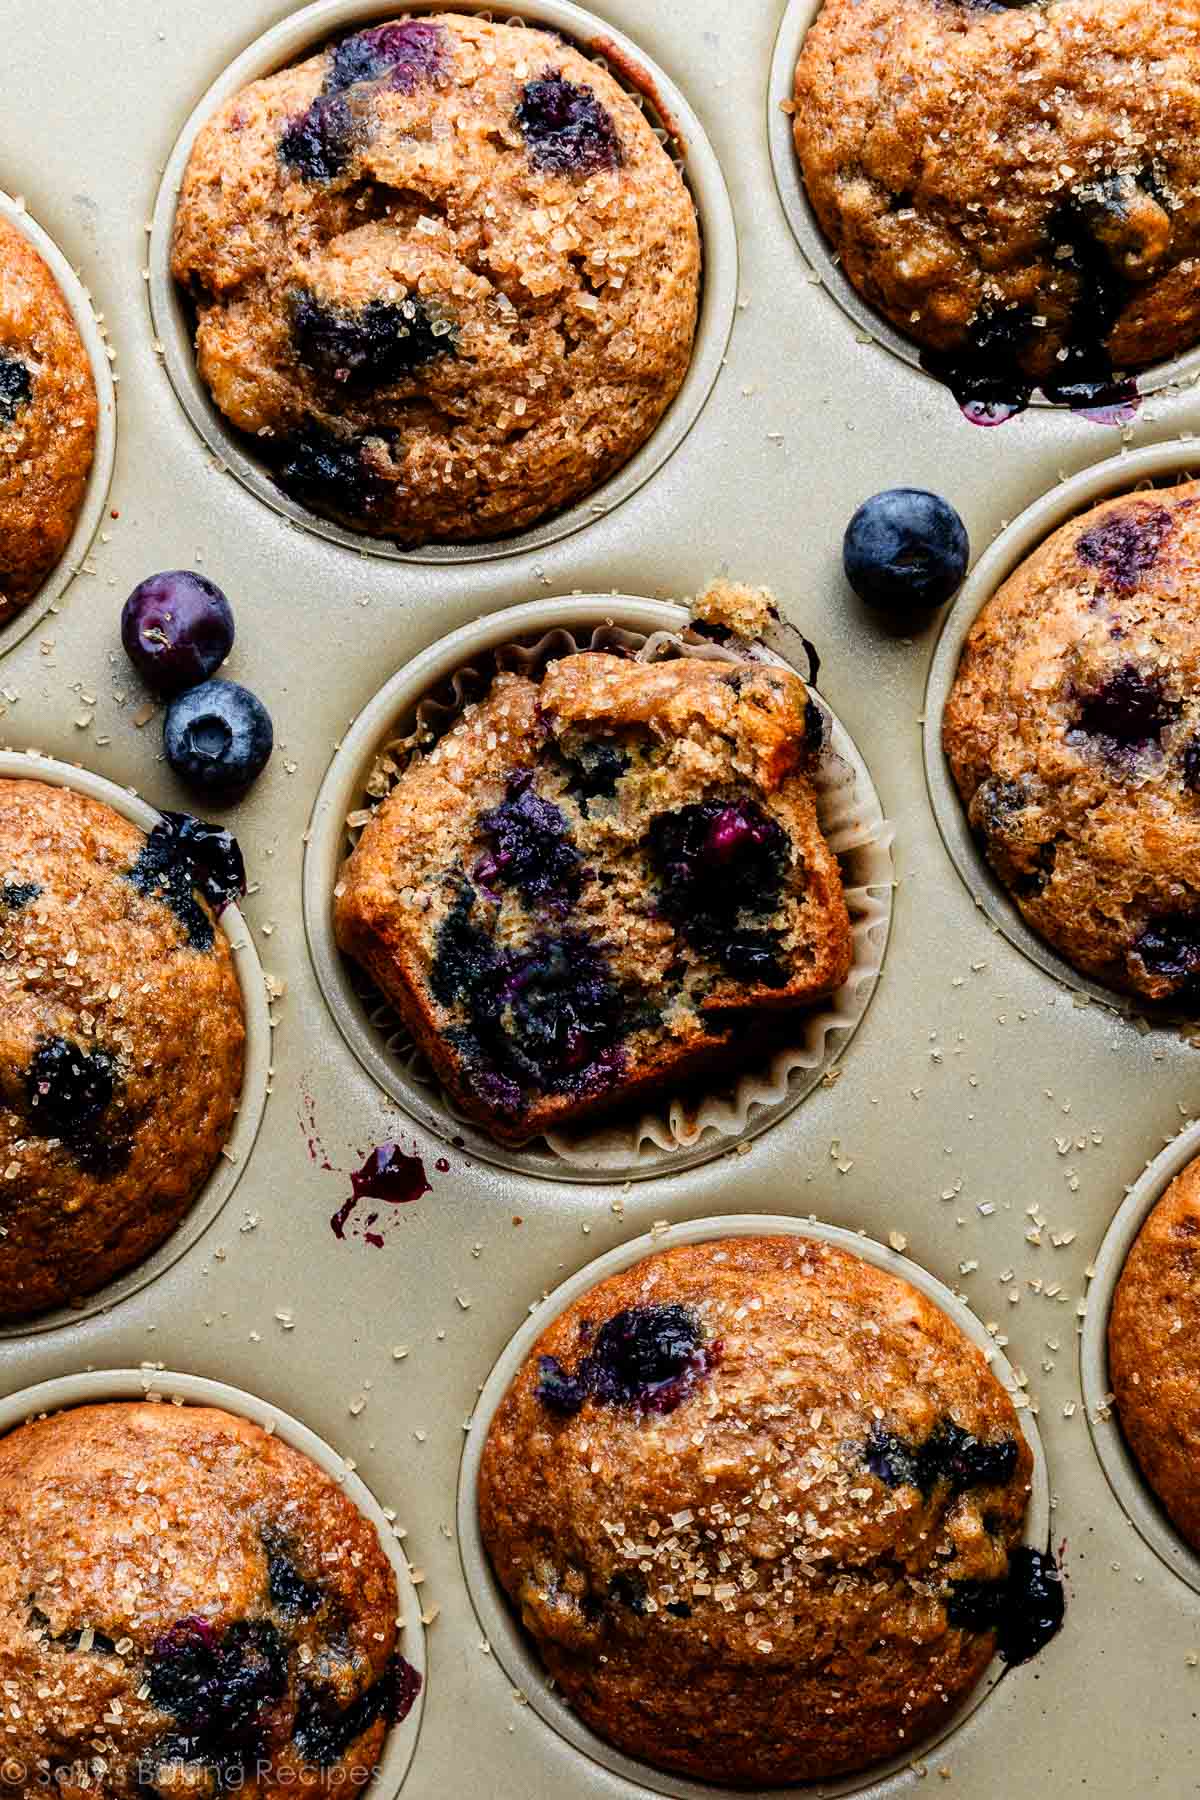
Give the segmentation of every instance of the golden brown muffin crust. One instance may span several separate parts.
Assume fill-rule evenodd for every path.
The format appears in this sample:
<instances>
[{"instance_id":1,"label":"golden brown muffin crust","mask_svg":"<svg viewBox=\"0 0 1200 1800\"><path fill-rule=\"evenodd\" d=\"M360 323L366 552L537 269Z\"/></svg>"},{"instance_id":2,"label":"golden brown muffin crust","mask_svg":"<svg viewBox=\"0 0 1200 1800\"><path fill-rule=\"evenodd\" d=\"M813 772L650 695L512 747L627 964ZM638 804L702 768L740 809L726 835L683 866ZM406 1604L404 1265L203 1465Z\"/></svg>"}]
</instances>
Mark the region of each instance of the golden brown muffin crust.
<instances>
[{"instance_id":1,"label":"golden brown muffin crust","mask_svg":"<svg viewBox=\"0 0 1200 1800\"><path fill-rule=\"evenodd\" d=\"M1122 496L1090 509L1051 535L984 606L968 637L942 723L945 751L971 821L995 870L1032 926L1081 972L1152 1001L1189 997L1200 955L1200 483Z\"/></svg>"},{"instance_id":2,"label":"golden brown muffin crust","mask_svg":"<svg viewBox=\"0 0 1200 1800\"><path fill-rule=\"evenodd\" d=\"M629 459L653 429L686 375L697 315L700 251L693 201L641 109L604 69L550 33L447 13L377 27L247 88L223 105L199 134L185 178L175 228L173 272L197 304L199 370L224 415L278 465L282 485L313 509L375 534L409 541L487 538L515 530L583 496ZM548 78L577 117L574 137L535 141L519 116Z\"/></svg>"},{"instance_id":3,"label":"golden brown muffin crust","mask_svg":"<svg viewBox=\"0 0 1200 1800\"><path fill-rule=\"evenodd\" d=\"M1063 377L1063 359L1082 332L1118 369L1134 370L1183 352L1200 334L1200 148L1200 7L1195 0L1058 0L1052 5L976 6L961 0L826 0L807 35L796 72L794 134L808 193L848 278L897 329L934 352L961 351L982 319L997 319L1015 328L1011 346L1033 378Z\"/></svg>"},{"instance_id":4,"label":"golden brown muffin crust","mask_svg":"<svg viewBox=\"0 0 1200 1800\"><path fill-rule=\"evenodd\" d=\"M718 1783L773 1786L857 1769L915 1745L975 1683L993 1653L994 1637L950 1624L945 1606L952 1582L1002 1580L1025 1516L1032 1461L1006 1392L955 1325L911 1286L828 1244L784 1237L716 1241L658 1253L591 1289L547 1327L498 1410L485 1447L478 1492L483 1536L498 1576L562 1694L596 1732L652 1764ZM548 1358L569 1377L608 1322L630 1309L682 1308L698 1326L698 1345L674 1410L605 1400L600 1388L567 1415L538 1397ZM1013 1443L1004 1483L957 1490L949 1482L889 1485L863 1461L873 1431L922 1446L950 1419L985 1444Z\"/></svg>"},{"instance_id":5,"label":"golden brown muffin crust","mask_svg":"<svg viewBox=\"0 0 1200 1800\"><path fill-rule=\"evenodd\" d=\"M94 451L98 409L93 376L73 316L48 267L23 234L0 217L0 626L28 602L60 559L72 535L83 500Z\"/></svg>"},{"instance_id":6,"label":"golden brown muffin crust","mask_svg":"<svg viewBox=\"0 0 1200 1800\"><path fill-rule=\"evenodd\" d=\"M1132 1247L1114 1294L1108 1328L1109 1376L1120 1426L1149 1484L1183 1537L1200 1551L1200 1290L1200 1164L1197 1160L1176 1177L1148 1217Z\"/></svg>"},{"instance_id":7,"label":"golden brown muffin crust","mask_svg":"<svg viewBox=\"0 0 1200 1800\"><path fill-rule=\"evenodd\" d=\"M202 1796L214 1793L216 1760L221 1753L248 1778L236 1789L249 1800L288 1787L308 1792L337 1781L356 1792L378 1760L389 1720L377 1716L325 1767L315 1761L301 1721L312 1714L314 1697L335 1718L387 1677L397 1640L396 1580L373 1528L332 1480L309 1459L244 1419L207 1407L132 1402L84 1406L24 1425L0 1440L0 1678L6 1698L4 1756L27 1773L9 1792L31 1797L49 1788L71 1800L99 1792L116 1800L148 1794ZM239 1716L232 1689L239 1681L251 1687ZM209 1651L225 1658L214 1678ZM104 1758L103 1778L97 1787L96 1756Z\"/></svg>"},{"instance_id":8,"label":"golden brown muffin crust","mask_svg":"<svg viewBox=\"0 0 1200 1800\"><path fill-rule=\"evenodd\" d=\"M837 862L820 832L810 774L823 719L797 674L772 665L676 659L650 665L588 651L553 662L541 681L503 672L427 754L414 758L368 823L336 886L333 917L339 946L367 968L398 1008L457 1103L503 1141L516 1143L656 1094L717 1064L744 1066L764 1058L751 1027L821 999L845 982L853 953L850 926ZM612 1026L593 1080L571 1081L572 1066L545 1078L515 1062L555 1009L563 1018L562 982L527 1028L517 1016L497 1052L470 1011L482 989L458 984L449 963L456 945L482 933L501 956L520 957L538 948L613 984L605 1013ZM700 938L686 913L668 918L653 843L661 821L706 806L714 811L744 806L780 844L778 880L761 909L749 892L722 917L723 938ZM537 892L487 874L488 818L513 804L528 776L532 805L554 816L535 854L575 859L561 888ZM724 943L745 933L770 933L768 966L722 960ZM590 782L593 755L607 756L610 779ZM497 1087L497 1075L522 1090L515 1098ZM742 865L732 861L720 876L731 883Z\"/></svg>"},{"instance_id":9,"label":"golden brown muffin crust","mask_svg":"<svg viewBox=\"0 0 1200 1800\"><path fill-rule=\"evenodd\" d=\"M129 880L148 842L144 833L110 808L73 791L28 780L0 780L0 1238L0 1320L26 1317L92 1292L151 1253L178 1224L207 1178L230 1134L242 1084L245 1035L242 998L229 947L202 896L190 891L196 947L176 909Z\"/></svg>"}]
</instances>

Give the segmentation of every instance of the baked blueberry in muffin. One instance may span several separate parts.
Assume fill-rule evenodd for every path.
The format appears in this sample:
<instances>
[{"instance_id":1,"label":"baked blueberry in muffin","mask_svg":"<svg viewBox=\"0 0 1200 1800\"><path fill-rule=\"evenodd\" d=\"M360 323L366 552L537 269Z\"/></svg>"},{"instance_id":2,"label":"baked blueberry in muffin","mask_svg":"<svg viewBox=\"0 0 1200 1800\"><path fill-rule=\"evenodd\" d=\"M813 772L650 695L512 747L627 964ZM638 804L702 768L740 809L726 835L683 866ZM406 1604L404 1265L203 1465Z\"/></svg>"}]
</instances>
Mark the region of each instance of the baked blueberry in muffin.
<instances>
[{"instance_id":1,"label":"baked blueberry in muffin","mask_svg":"<svg viewBox=\"0 0 1200 1800\"><path fill-rule=\"evenodd\" d=\"M496 1575L562 1697L598 1735L653 1765L709 1782L756 1788L834 1777L912 1749L947 1719L999 1650L1015 1663L1036 1652L1062 1621L1062 1591L1051 1559L1021 1545L1033 1461L1009 1398L982 1356L945 1314L905 1282L831 1245L790 1237L715 1240L654 1255L585 1292L545 1330L495 1414L478 1480L481 1529Z\"/></svg>"},{"instance_id":2,"label":"baked blueberry in muffin","mask_svg":"<svg viewBox=\"0 0 1200 1800\"><path fill-rule=\"evenodd\" d=\"M849 280L880 313L921 347L926 368L946 382L974 423L996 424L1026 406L1037 387L1052 401L1084 411L1121 409L1137 396L1133 373L1191 348L1200 332L1195 260L1200 248L1200 14L1167 0L1062 0L1010 5L963 0L825 0L802 48L795 83L795 139L810 200Z\"/></svg>"},{"instance_id":3,"label":"baked blueberry in muffin","mask_svg":"<svg viewBox=\"0 0 1200 1800\"><path fill-rule=\"evenodd\" d=\"M0 781L0 1321L21 1319L85 1296L144 1259L177 1226L207 1179L231 1132L242 1084L245 1032L241 991L217 913L245 887L241 856L228 833L181 815L167 815L149 836L107 806L66 788L21 779Z\"/></svg>"},{"instance_id":4,"label":"baked blueberry in muffin","mask_svg":"<svg viewBox=\"0 0 1200 1800\"><path fill-rule=\"evenodd\" d=\"M232 97L199 134L184 182L175 227L173 271L196 306L198 368L222 413L271 463L280 486L312 511L374 535L410 543L491 538L520 528L583 497L627 461L649 435L684 381L699 303L699 239L693 204L677 169L640 108L607 71L552 33L446 12L370 27Z\"/></svg>"},{"instance_id":5,"label":"baked blueberry in muffin","mask_svg":"<svg viewBox=\"0 0 1200 1800\"><path fill-rule=\"evenodd\" d=\"M390 996L456 1102L503 1141L517 1143L647 1097L700 1072L762 1059L763 1029L836 990L850 971L851 936L838 867L818 825L811 774L823 745L825 717L798 675L779 666L682 658L649 664L586 651L551 663L541 680L503 672L431 749L413 756L342 870L334 899L337 939Z\"/></svg>"},{"instance_id":6,"label":"baked blueberry in muffin","mask_svg":"<svg viewBox=\"0 0 1200 1800\"><path fill-rule=\"evenodd\" d=\"M0 217L0 626L31 600L60 559L74 531L93 458L98 408L92 372L74 318L51 272L24 234Z\"/></svg>"},{"instance_id":7,"label":"baked blueberry in muffin","mask_svg":"<svg viewBox=\"0 0 1200 1800\"><path fill-rule=\"evenodd\" d=\"M944 747L971 823L992 866L1029 923L1076 968L1106 984L1152 1001L1192 1002L1200 969L1200 585L1198 577L1200 483L1125 496L1097 505L1050 536L984 606L968 638L944 717Z\"/></svg>"},{"instance_id":8,"label":"baked blueberry in muffin","mask_svg":"<svg viewBox=\"0 0 1200 1800\"><path fill-rule=\"evenodd\" d=\"M1120 1428L1147 1481L1178 1531L1194 1549L1200 1550L1200 1486L1197 1481L1200 1458L1200 1356L1196 1350L1200 1325L1200 1281L1197 1251L1200 1244L1200 1162L1193 1162L1173 1181L1142 1226L1115 1289L1108 1325L1109 1378Z\"/></svg>"},{"instance_id":9,"label":"baked blueberry in muffin","mask_svg":"<svg viewBox=\"0 0 1200 1800\"><path fill-rule=\"evenodd\" d=\"M282 1791L362 1791L379 1761L388 1729L410 1711L421 1682L398 1646L396 1580L373 1529L328 1474L276 1437L221 1410L147 1403L87 1405L24 1425L0 1441L0 1679L6 1699L5 1777L22 1795L50 1791L77 1800L98 1792L117 1800L236 1793L249 1799Z\"/></svg>"}]
</instances>

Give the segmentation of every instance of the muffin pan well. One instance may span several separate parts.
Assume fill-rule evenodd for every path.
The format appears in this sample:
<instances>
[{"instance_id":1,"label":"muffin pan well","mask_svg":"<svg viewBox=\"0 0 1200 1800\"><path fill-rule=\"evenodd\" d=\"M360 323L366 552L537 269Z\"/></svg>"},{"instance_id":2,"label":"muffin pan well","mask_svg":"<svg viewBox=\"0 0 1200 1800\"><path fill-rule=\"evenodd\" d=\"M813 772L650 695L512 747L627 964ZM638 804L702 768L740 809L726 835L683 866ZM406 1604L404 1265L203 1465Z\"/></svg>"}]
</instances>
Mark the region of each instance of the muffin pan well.
<instances>
[{"instance_id":1,"label":"muffin pan well","mask_svg":"<svg viewBox=\"0 0 1200 1800\"><path fill-rule=\"evenodd\" d=\"M873 308L846 277L809 201L796 152L790 114L783 109L791 103L797 63L807 30L820 9L821 0L789 0L779 26L770 69L767 126L772 167L779 199L795 239L809 268L798 271L796 279L809 279L824 287L856 328L923 377L919 347ZM1192 388L1200 377L1200 343L1172 359L1140 371L1136 382L1138 393L1144 396ZM1095 430L1094 424L1081 413L1076 423L1077 431ZM1044 408L1050 404L1038 390L1031 404ZM943 403L954 408L955 401L947 388L942 391Z\"/></svg>"},{"instance_id":2,"label":"muffin pan well","mask_svg":"<svg viewBox=\"0 0 1200 1800\"><path fill-rule=\"evenodd\" d=\"M492 540L403 550L387 540L354 533L312 513L283 492L214 405L197 371L188 306L170 274L171 242L178 193L198 131L220 104L249 82L300 60L351 29L405 14L422 15L440 10L419 0L401 0L389 7L378 0L317 0L275 26L235 60L199 102L180 135L165 170L150 235L149 296L166 369L181 404L215 455L253 493L292 521L339 543L377 556L442 564L486 560L546 546L602 516L648 481L682 443L709 397L725 354L737 301L737 241L729 198L719 164L694 110L669 77L634 43L601 18L565 0L538 0L502 16L504 23L525 23L556 32L599 61L634 96L677 161L697 206L702 262L700 309L690 368L679 392L652 435L623 467L582 500L524 531ZM492 17L481 0L440 8Z\"/></svg>"},{"instance_id":3,"label":"muffin pan well","mask_svg":"<svg viewBox=\"0 0 1200 1800\"><path fill-rule=\"evenodd\" d=\"M405 1720L389 1732L370 1790L377 1800L390 1800L399 1792L417 1747L428 1672L421 1603L393 1509L387 1511L357 1474L351 1462L296 1418L257 1397L216 1380L144 1367L140 1369L104 1369L69 1375L31 1387L0 1400L0 1437L31 1418L110 1401L150 1402L164 1405L214 1407L250 1421L307 1457L334 1480L377 1533L380 1545L395 1575L399 1600L399 1649L423 1683Z\"/></svg>"},{"instance_id":4,"label":"muffin pan well","mask_svg":"<svg viewBox=\"0 0 1200 1800\"><path fill-rule=\"evenodd\" d=\"M1017 1377L976 1316L946 1286L894 1251L856 1233L786 1216L738 1215L672 1225L626 1244L580 1270L532 1308L486 1380L470 1422L459 1479L457 1524L464 1573L480 1625L506 1672L545 1723L601 1765L654 1792L684 1800L699 1800L732 1790L686 1780L634 1760L590 1731L557 1695L493 1572L482 1541L475 1500L484 1448L497 1408L548 1323L596 1284L659 1251L715 1239L790 1234L831 1244L909 1282L948 1314L968 1338L989 1357L992 1371L1022 1408L1024 1397ZM829 1800L870 1789L911 1767L914 1756L934 1755L987 1697L1006 1671L998 1656L965 1703L946 1719L944 1731L883 1765L856 1776L768 1791L771 1800L802 1792ZM1044 1550L1051 1532L1050 1491L1046 1460L1035 1422L1026 1406L1017 1416L1035 1458L1024 1542ZM1013 1672L1018 1681L1030 1678L1029 1668Z\"/></svg>"},{"instance_id":5,"label":"muffin pan well","mask_svg":"<svg viewBox=\"0 0 1200 1800\"><path fill-rule=\"evenodd\" d=\"M995 433L971 429L944 392L829 301L834 284L809 282L774 186L768 132L785 92L769 75L784 0L591 0L604 31L690 101L737 220L737 248L706 225L707 283L721 303L698 348L712 395L653 476L578 531L475 555L393 558L263 503L176 401L163 360L184 355L187 333L163 311L162 260L174 189L164 172L189 111L248 45L254 70L267 32L278 64L338 27L412 9L382 1L295 14L273 0L216 0L201 9L127 0L99 9L11 0L0 138L1 177L81 267L116 354L122 419L108 513L86 568L21 641L0 638L0 744L46 756L177 810L207 811L235 830L257 887L241 909L271 980L276 1028L262 1070L274 1094L232 1199L195 1239L115 1304L0 1341L0 1395L82 1371L162 1366L220 1378L337 1444L372 1490L398 1510L427 1628L428 1688L405 1800L571 1794L582 1800L640 1800L654 1784L606 1766L538 1718L485 1640L464 1579L455 1513L466 1420L528 1307L604 1254L666 1226L772 1214L864 1233L965 1300L1021 1378L1042 1439L1069 1597L1065 1628L1033 1666L1007 1675L951 1737L873 1791L1007 1800L1015 1788L1092 1800L1184 1791L1193 1781L1196 1625L1191 1591L1131 1525L1088 1438L1077 1351L1088 1270L1130 1180L1196 1110L1197 1052L1178 1029L1145 1031L999 931L981 865L960 881L927 793L920 735L937 621L880 622L847 592L839 564L844 524L867 494L900 483L941 491L962 513L985 576L950 615L954 631L1021 550L988 552L999 533L1036 507L1033 541L1096 492L1087 467L1122 452L1097 480L1131 486L1188 469L1200 402L1189 390L1152 394L1124 435L1040 406ZM494 1163L407 1110L349 1046L331 1016L304 933L305 857L334 856L314 807L332 760L382 688L456 633L518 606L596 594L682 602L722 574L772 587L781 611L821 652L820 691L862 756L895 833L891 941L874 997L847 1051L793 1110L712 1159L633 1182ZM180 787L161 759L160 721L125 660L117 632L121 601L150 572L187 566L217 580L234 604L239 634L227 672L262 696L276 722L277 752L255 789L236 807L208 810ZM409 1205L379 1204L381 1246L330 1230L370 1149L390 1141L420 1159L430 1190Z\"/></svg>"},{"instance_id":6,"label":"muffin pan well","mask_svg":"<svg viewBox=\"0 0 1200 1800\"><path fill-rule=\"evenodd\" d=\"M228 938L244 1005L246 1035L243 1085L233 1131L213 1171L173 1233L151 1255L77 1305L48 1312L14 1324L0 1324L0 1343L23 1335L41 1333L103 1313L153 1281L195 1245L222 1212L238 1184L253 1151L266 1108L270 1081L272 1023L264 974L249 929L238 906L230 904L222 913L219 928ZM109 806L147 833L159 822L159 811L139 796L85 770L40 755L0 750L0 778L33 780L53 786L67 787Z\"/></svg>"},{"instance_id":7,"label":"muffin pan well","mask_svg":"<svg viewBox=\"0 0 1200 1800\"><path fill-rule=\"evenodd\" d=\"M797 1020L794 1049L775 1053L769 1063L718 1085L710 1098L666 1099L634 1121L598 1126L579 1135L556 1134L517 1151L506 1149L458 1111L440 1089L397 1015L369 977L340 953L332 937L332 901L338 870L378 789L368 784L388 745L406 742L421 720L445 724L477 692L500 651L505 665L539 673L551 656L616 643L631 651L689 626L686 610L628 596L595 595L506 609L437 643L384 686L346 734L319 794L306 842L304 897L306 931L316 973L337 1025L364 1067L417 1122L501 1167L568 1180L627 1180L691 1167L755 1136L787 1114L832 1068L860 1024L879 976L890 923L893 870L888 827L867 768L839 720L830 719L830 751L815 784L823 829L840 860L855 940L851 977L838 993ZM681 650L722 660L733 654L697 641Z\"/></svg>"},{"instance_id":8,"label":"muffin pan well","mask_svg":"<svg viewBox=\"0 0 1200 1800\"><path fill-rule=\"evenodd\" d=\"M69 259L26 209L24 200L0 191L0 215L27 238L51 271L71 311L88 358L96 391L98 414L93 460L76 527L59 564L50 572L38 593L5 625L0 626L0 655L24 637L60 600L86 560L101 523L113 475L116 444L116 392L107 339L88 292Z\"/></svg>"}]
</instances>

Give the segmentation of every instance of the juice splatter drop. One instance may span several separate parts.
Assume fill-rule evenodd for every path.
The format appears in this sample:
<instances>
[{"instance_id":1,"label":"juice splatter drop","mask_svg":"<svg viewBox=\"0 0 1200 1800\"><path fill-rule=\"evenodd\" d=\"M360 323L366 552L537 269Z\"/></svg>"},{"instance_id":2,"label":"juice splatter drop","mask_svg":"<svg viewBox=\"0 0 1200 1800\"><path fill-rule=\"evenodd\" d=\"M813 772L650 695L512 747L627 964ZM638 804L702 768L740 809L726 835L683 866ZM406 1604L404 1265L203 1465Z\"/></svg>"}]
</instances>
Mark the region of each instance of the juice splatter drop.
<instances>
[{"instance_id":1,"label":"juice splatter drop","mask_svg":"<svg viewBox=\"0 0 1200 1800\"><path fill-rule=\"evenodd\" d=\"M411 1204L432 1190L421 1159L405 1151L396 1143L388 1143L374 1148L359 1170L350 1175L352 1193L329 1222L335 1236L344 1241L347 1235L347 1228L360 1200L381 1200L393 1204ZM360 1235L375 1248L383 1248L382 1234L373 1230L379 1218L378 1212L368 1215Z\"/></svg>"}]
</instances>

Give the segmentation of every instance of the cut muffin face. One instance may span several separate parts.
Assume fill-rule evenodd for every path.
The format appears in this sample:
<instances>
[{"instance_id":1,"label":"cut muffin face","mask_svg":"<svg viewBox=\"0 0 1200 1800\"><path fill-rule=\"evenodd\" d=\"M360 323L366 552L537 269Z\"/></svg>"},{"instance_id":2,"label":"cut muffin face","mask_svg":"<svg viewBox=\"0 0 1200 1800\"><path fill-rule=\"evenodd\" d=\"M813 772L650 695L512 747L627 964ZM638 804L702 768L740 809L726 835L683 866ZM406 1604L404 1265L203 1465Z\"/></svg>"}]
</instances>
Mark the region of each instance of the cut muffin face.
<instances>
[{"instance_id":1,"label":"cut muffin face","mask_svg":"<svg viewBox=\"0 0 1200 1800\"><path fill-rule=\"evenodd\" d=\"M243 1002L228 943L216 920L216 909L242 891L241 856L229 834L171 814L148 836L109 807L70 790L27 780L1 780L0 790L0 1321L24 1319L88 1295L146 1258L177 1226L208 1178L231 1131L242 1085L245 1037Z\"/></svg>"},{"instance_id":2,"label":"cut muffin face","mask_svg":"<svg viewBox=\"0 0 1200 1800\"><path fill-rule=\"evenodd\" d=\"M906 1283L831 1245L792 1237L723 1239L661 1252L600 1283L567 1308L543 1334L494 1416L480 1468L479 1501L482 1534L496 1574L563 1698L597 1734L652 1765L711 1782L762 1788L844 1774L916 1747L972 1688L998 1647L1014 1662L1031 1655L1058 1628L1063 1600L1053 1562L1020 1544L1033 1463L1006 1392L956 1325Z\"/></svg>"},{"instance_id":3,"label":"cut muffin face","mask_svg":"<svg viewBox=\"0 0 1200 1800\"><path fill-rule=\"evenodd\" d=\"M1137 396L1130 374L1183 353L1200 337L1200 303L1193 264L1200 249L1200 13L1167 0L1061 0L1055 5L976 4L966 0L827 0L805 39L795 78L795 142L812 206L850 282L894 327L921 346L925 367L947 383L974 423L995 424L1026 406L1037 387L1053 402L1084 410L1117 408Z\"/></svg>"},{"instance_id":4,"label":"cut muffin face","mask_svg":"<svg viewBox=\"0 0 1200 1800\"><path fill-rule=\"evenodd\" d=\"M1142 1226L1115 1289L1108 1327L1109 1377L1120 1427L1147 1481L1178 1531L1195 1550L1200 1551L1200 1503L1196 1473L1200 1465L1200 1356L1196 1351L1200 1314L1200 1281L1197 1274L1200 1239L1200 1163L1194 1161L1174 1180Z\"/></svg>"},{"instance_id":5,"label":"cut muffin face","mask_svg":"<svg viewBox=\"0 0 1200 1800\"><path fill-rule=\"evenodd\" d=\"M0 217L0 627L31 600L61 558L71 538L83 502L95 444L99 408L91 368L71 311L48 267L20 231Z\"/></svg>"},{"instance_id":6,"label":"cut muffin face","mask_svg":"<svg viewBox=\"0 0 1200 1800\"><path fill-rule=\"evenodd\" d=\"M500 537L585 496L633 455L670 404L688 368L697 315L700 256L695 209L676 167L639 107L605 70L550 33L446 13L373 27L241 91L200 132L186 173L174 228L173 273L196 306L198 368L222 414L269 460L281 487L311 510L358 530L410 544Z\"/></svg>"},{"instance_id":7,"label":"cut muffin face","mask_svg":"<svg viewBox=\"0 0 1200 1800\"><path fill-rule=\"evenodd\" d=\"M1096 506L1057 531L1026 560L982 610L968 637L942 724L945 751L969 817L991 865L1032 927L1080 972L1149 1001L1191 1002L1200 972L1200 677L1199 484L1186 483L1174 488L1125 496Z\"/></svg>"},{"instance_id":8,"label":"cut muffin face","mask_svg":"<svg viewBox=\"0 0 1200 1800\"><path fill-rule=\"evenodd\" d=\"M809 771L823 747L826 720L798 675L774 666L680 659L649 665L590 651L552 662L542 680L502 673L430 751L412 758L343 869L335 895L336 938L391 997L455 1101L502 1141L516 1143L642 1098L709 1069L763 1060L763 1030L842 985L851 964L850 927L837 864L820 831Z\"/></svg>"},{"instance_id":9,"label":"cut muffin face","mask_svg":"<svg viewBox=\"0 0 1200 1800\"><path fill-rule=\"evenodd\" d=\"M7 1702L6 1771L22 1769L21 1794L51 1790L73 1800L97 1792L95 1758L104 1758L103 1793L117 1799L238 1792L248 1800L281 1790L362 1792L379 1760L388 1728L408 1714L421 1682L398 1648L396 1579L373 1530L333 1480L307 1458L245 1420L205 1407L115 1403L82 1407L19 1427L0 1442L0 1674Z\"/></svg>"}]
</instances>

